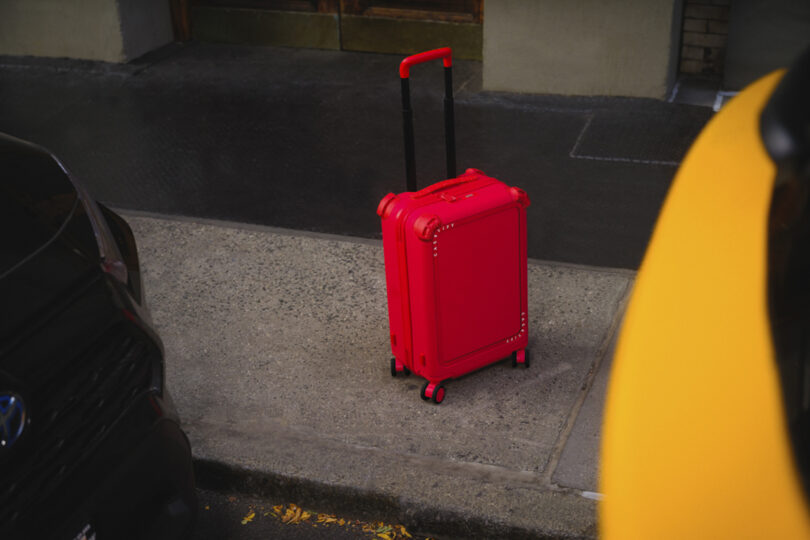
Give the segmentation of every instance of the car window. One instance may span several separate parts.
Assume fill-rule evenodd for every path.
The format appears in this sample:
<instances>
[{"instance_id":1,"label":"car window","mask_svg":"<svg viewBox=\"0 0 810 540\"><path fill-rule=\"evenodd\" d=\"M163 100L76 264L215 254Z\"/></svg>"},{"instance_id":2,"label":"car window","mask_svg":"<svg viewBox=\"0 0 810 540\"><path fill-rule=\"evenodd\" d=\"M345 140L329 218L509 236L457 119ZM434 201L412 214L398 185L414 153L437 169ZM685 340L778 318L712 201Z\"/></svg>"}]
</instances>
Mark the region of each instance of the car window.
<instances>
[{"instance_id":1,"label":"car window","mask_svg":"<svg viewBox=\"0 0 810 540\"><path fill-rule=\"evenodd\" d=\"M60 167L46 151L0 134L0 246L0 296L3 300L4 308L0 314L0 339L5 339L21 322L46 306L98 264L98 249L91 226L84 213L84 209L72 184Z\"/></svg>"}]
</instances>

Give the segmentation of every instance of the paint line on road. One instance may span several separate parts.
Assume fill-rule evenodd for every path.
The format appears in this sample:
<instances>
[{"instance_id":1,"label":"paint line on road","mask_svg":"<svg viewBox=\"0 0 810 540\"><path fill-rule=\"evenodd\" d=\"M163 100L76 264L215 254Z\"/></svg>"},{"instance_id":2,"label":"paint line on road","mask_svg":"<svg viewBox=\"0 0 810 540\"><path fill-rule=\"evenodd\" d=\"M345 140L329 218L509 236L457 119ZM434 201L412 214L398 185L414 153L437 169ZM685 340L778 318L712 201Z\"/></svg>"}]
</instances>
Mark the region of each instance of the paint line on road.
<instances>
[{"instance_id":1,"label":"paint line on road","mask_svg":"<svg viewBox=\"0 0 810 540\"><path fill-rule=\"evenodd\" d=\"M680 88L681 81L679 79L674 86L671 93L669 98L667 101L670 103L674 102Z\"/></svg>"},{"instance_id":2,"label":"paint line on road","mask_svg":"<svg viewBox=\"0 0 810 540\"><path fill-rule=\"evenodd\" d=\"M589 115L572 148L569 153L569 157L573 159L583 159L597 161L628 163L641 164L648 165L679 166L680 162L676 161L648 160L622 157L606 156L601 156L581 155L576 153L583 139L586 132L592 123L594 116Z\"/></svg>"},{"instance_id":3,"label":"paint line on road","mask_svg":"<svg viewBox=\"0 0 810 540\"><path fill-rule=\"evenodd\" d=\"M738 91L718 91L716 95L715 101L713 106L713 110L717 113L727 100L737 95Z\"/></svg>"},{"instance_id":4,"label":"paint line on road","mask_svg":"<svg viewBox=\"0 0 810 540\"><path fill-rule=\"evenodd\" d=\"M596 492L590 491L585 491L581 492L581 494L584 498L597 501L602 501L604 498L604 494Z\"/></svg>"},{"instance_id":5,"label":"paint line on road","mask_svg":"<svg viewBox=\"0 0 810 540\"><path fill-rule=\"evenodd\" d=\"M583 138L585 133L590 126L593 120L594 116L592 114L587 117L587 119L576 140L575 143L569 153L569 157L573 158L577 158L576 153Z\"/></svg>"},{"instance_id":6,"label":"paint line on road","mask_svg":"<svg viewBox=\"0 0 810 540\"><path fill-rule=\"evenodd\" d=\"M676 167L680 165L680 162L672 161L648 160L614 157L589 156L585 155L573 155L569 157L576 159L583 159L601 161L631 163L650 165L660 165Z\"/></svg>"}]
</instances>

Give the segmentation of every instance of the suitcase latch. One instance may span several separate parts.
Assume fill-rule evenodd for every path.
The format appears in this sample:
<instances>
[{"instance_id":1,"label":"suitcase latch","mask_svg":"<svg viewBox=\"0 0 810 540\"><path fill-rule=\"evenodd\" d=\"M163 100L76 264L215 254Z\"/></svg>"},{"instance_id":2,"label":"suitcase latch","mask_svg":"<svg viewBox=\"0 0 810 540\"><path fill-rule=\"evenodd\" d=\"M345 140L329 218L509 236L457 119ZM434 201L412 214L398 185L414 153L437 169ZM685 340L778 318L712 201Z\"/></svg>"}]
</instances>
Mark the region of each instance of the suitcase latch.
<instances>
[{"instance_id":1,"label":"suitcase latch","mask_svg":"<svg viewBox=\"0 0 810 540\"><path fill-rule=\"evenodd\" d=\"M439 196L444 200L451 203L456 202L474 197L476 193L469 193L459 196L454 195L446 193Z\"/></svg>"}]
</instances>

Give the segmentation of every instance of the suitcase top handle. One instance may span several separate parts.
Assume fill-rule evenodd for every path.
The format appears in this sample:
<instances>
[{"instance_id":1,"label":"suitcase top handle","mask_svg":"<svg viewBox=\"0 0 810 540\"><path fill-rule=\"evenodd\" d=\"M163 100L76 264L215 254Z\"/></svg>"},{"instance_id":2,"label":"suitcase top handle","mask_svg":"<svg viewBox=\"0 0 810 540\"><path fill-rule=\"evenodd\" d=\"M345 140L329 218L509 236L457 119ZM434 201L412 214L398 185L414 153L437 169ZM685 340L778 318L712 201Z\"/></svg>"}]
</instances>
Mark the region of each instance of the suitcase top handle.
<instances>
[{"instance_id":1,"label":"suitcase top handle","mask_svg":"<svg viewBox=\"0 0 810 540\"><path fill-rule=\"evenodd\" d=\"M415 154L413 124L413 115L410 102L409 75L411 66L417 64L439 59L443 59L445 79L444 114L445 126L445 138L447 169L447 178L454 178L456 174L455 138L454 127L454 110L452 84L452 52L449 46L416 54L403 59L400 64L399 71L401 80L403 115L403 128L405 151L407 190L413 192L417 190L415 174Z\"/></svg>"},{"instance_id":2,"label":"suitcase top handle","mask_svg":"<svg viewBox=\"0 0 810 540\"><path fill-rule=\"evenodd\" d=\"M478 179L477 174L469 174L471 170L475 173L479 172L472 169L468 169L465 174L457 178L451 178L434 184L424 188L413 195L413 199L418 199L452 187L454 187L460 184L471 182Z\"/></svg>"}]
</instances>

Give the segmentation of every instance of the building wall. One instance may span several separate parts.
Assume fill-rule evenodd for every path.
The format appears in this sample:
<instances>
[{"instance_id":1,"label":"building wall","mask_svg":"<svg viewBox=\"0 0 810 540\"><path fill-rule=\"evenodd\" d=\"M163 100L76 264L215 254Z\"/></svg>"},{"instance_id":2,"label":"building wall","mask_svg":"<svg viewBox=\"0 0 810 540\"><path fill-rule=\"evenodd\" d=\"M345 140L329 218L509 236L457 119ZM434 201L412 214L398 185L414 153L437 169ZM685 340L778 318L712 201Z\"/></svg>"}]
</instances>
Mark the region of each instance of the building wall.
<instances>
[{"instance_id":1,"label":"building wall","mask_svg":"<svg viewBox=\"0 0 810 540\"><path fill-rule=\"evenodd\" d=\"M664 98L673 83L677 65L682 8L681 0L616 0L609 2L597 0L489 0L485 3L483 58L484 89L491 90L576 95L613 95Z\"/></svg>"},{"instance_id":2,"label":"building wall","mask_svg":"<svg viewBox=\"0 0 810 540\"><path fill-rule=\"evenodd\" d=\"M480 12L439 10L445 2L433 2L434 11L428 11L429 4L413 4L409 10L407 4L385 1L330 2L323 0L297 4L302 10L290 11L270 0L259 3L254 0L229 0L228 5L191 5L191 28L194 40L232 43L385 53L403 55L446 46L452 47L454 58L482 60L482 31ZM311 9L315 3L325 8L317 11Z\"/></svg>"},{"instance_id":3,"label":"building wall","mask_svg":"<svg viewBox=\"0 0 810 540\"><path fill-rule=\"evenodd\" d=\"M801 52L810 46L810 0L734 0L731 6L723 87L730 89L739 89L774 70L783 67L788 67Z\"/></svg>"},{"instance_id":4,"label":"building wall","mask_svg":"<svg viewBox=\"0 0 810 540\"><path fill-rule=\"evenodd\" d=\"M727 41L729 10L730 0L686 0L684 11L680 72L684 74L698 74L716 78L722 75Z\"/></svg>"},{"instance_id":5,"label":"building wall","mask_svg":"<svg viewBox=\"0 0 810 540\"><path fill-rule=\"evenodd\" d=\"M172 42L174 38L170 6L168 0L118 0L120 24L123 38L125 60L130 60L138 57L152 50Z\"/></svg>"},{"instance_id":6,"label":"building wall","mask_svg":"<svg viewBox=\"0 0 810 540\"><path fill-rule=\"evenodd\" d=\"M0 0L0 54L52 57L64 57L115 62L124 62L171 41L173 37L168 2L159 0Z\"/></svg>"}]
</instances>

